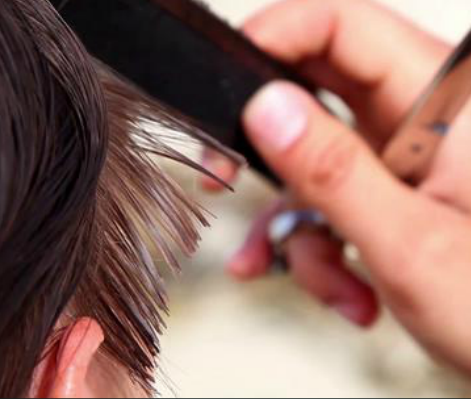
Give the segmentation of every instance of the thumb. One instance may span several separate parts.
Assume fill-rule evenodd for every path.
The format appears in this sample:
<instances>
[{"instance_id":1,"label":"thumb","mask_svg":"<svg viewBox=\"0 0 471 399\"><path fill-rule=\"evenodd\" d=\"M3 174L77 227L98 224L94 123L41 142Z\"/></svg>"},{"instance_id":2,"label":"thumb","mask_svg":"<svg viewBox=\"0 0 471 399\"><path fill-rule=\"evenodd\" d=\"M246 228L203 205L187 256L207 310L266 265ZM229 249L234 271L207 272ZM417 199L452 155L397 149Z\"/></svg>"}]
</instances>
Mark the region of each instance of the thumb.
<instances>
[{"instance_id":1,"label":"thumb","mask_svg":"<svg viewBox=\"0 0 471 399\"><path fill-rule=\"evenodd\" d=\"M425 197L418 195L390 174L366 143L356 133L329 114L306 92L294 84L283 82L273 82L260 91L248 105L244 114L244 124L249 138L267 162L304 203L323 212L343 237L358 246L371 260L383 259L392 250L391 246L401 245L410 236L417 237L426 227L424 223L410 223L415 219L427 220L430 206Z\"/></svg>"}]
</instances>

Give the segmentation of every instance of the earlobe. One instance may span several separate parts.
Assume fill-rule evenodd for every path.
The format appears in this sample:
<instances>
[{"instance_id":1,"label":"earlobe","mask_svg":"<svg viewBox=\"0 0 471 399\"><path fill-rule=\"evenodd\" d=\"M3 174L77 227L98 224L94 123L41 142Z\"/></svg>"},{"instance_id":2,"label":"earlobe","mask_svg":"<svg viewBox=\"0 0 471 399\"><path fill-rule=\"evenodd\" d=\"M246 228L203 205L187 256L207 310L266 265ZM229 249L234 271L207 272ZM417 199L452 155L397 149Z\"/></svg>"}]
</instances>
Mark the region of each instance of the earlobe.
<instances>
[{"instance_id":1,"label":"earlobe","mask_svg":"<svg viewBox=\"0 0 471 399\"><path fill-rule=\"evenodd\" d=\"M39 366L34 378L33 387L34 394L39 397L60 398L73 398L92 397L93 395L87 383L87 376L91 365L97 352L104 340L104 335L102 329L95 320L83 318L69 327L65 329L58 341L56 349L50 352Z\"/></svg>"}]
</instances>

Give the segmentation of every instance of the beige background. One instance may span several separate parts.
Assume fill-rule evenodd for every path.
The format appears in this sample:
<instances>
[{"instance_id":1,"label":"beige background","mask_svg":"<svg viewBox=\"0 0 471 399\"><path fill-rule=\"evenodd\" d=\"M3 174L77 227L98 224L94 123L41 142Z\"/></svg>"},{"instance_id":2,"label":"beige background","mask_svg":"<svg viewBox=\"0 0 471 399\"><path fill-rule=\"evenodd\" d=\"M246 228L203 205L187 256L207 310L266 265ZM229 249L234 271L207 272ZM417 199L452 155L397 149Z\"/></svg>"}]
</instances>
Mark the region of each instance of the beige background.
<instances>
[{"instance_id":1,"label":"beige background","mask_svg":"<svg viewBox=\"0 0 471 399\"><path fill-rule=\"evenodd\" d=\"M470 385L453 374L433 364L387 316L372 332L362 333L321 308L284 278L274 277L249 285L237 285L224 275L223 266L225 259L240 244L254 214L275 195L246 174L237 188L237 193L216 198L200 194L194 177L187 180L187 187L205 207L216 215L213 229L206 232L203 247L197 257L185 265L185 276L180 280L171 282L172 317L163 344L163 376L159 376L161 390L165 396L200 397L468 397ZM393 0L385 2L410 16L425 27L453 41L462 36L471 24L471 2L467 0ZM266 0L209 0L211 7L235 24L239 24L250 13L272 1Z\"/></svg>"}]
</instances>

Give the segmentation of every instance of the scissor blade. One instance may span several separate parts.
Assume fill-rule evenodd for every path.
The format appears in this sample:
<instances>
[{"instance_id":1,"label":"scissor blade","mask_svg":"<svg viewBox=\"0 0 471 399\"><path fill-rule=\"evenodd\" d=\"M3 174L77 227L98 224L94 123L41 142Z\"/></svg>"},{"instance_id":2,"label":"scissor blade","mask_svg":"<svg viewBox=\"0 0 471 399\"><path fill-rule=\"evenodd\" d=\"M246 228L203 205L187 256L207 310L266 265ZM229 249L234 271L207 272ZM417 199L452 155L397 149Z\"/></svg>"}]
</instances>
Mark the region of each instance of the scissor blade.
<instances>
[{"instance_id":1,"label":"scissor blade","mask_svg":"<svg viewBox=\"0 0 471 399\"><path fill-rule=\"evenodd\" d=\"M446 136L452 124L471 96L471 31L461 43L441 69L436 77L416 103L411 112L386 150L383 158L388 167L399 177L413 183L418 183L426 176L429 171L442 139Z\"/></svg>"}]
</instances>

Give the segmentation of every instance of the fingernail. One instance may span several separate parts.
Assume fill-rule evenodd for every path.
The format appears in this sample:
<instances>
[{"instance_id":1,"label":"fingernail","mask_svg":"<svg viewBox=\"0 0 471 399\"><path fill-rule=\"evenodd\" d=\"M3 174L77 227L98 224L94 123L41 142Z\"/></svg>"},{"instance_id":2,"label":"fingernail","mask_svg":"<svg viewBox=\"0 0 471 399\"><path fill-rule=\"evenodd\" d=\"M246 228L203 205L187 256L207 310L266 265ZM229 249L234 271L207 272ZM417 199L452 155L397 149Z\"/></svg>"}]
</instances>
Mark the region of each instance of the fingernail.
<instances>
[{"instance_id":1,"label":"fingernail","mask_svg":"<svg viewBox=\"0 0 471 399\"><path fill-rule=\"evenodd\" d=\"M226 163L222 160L220 159L216 159L210 160L206 159L202 161L202 166L209 171L214 174L218 176L220 175L222 170L226 167Z\"/></svg>"},{"instance_id":2,"label":"fingernail","mask_svg":"<svg viewBox=\"0 0 471 399\"><path fill-rule=\"evenodd\" d=\"M361 326L365 326L368 322L364 307L357 303L351 302L340 302L331 306L338 312L338 313L349 321L357 325Z\"/></svg>"},{"instance_id":3,"label":"fingernail","mask_svg":"<svg viewBox=\"0 0 471 399\"><path fill-rule=\"evenodd\" d=\"M230 273L238 277L246 277L250 272L251 268L248 262L246 257L239 251L229 259L227 268Z\"/></svg>"},{"instance_id":4,"label":"fingernail","mask_svg":"<svg viewBox=\"0 0 471 399\"><path fill-rule=\"evenodd\" d=\"M244 122L249 135L259 144L266 148L270 147L274 151L281 152L287 150L297 142L307 130L309 119L309 107L307 97L302 91L292 84L283 82L276 82L268 85L257 94L255 96L247 106L244 116Z\"/></svg>"}]
</instances>

